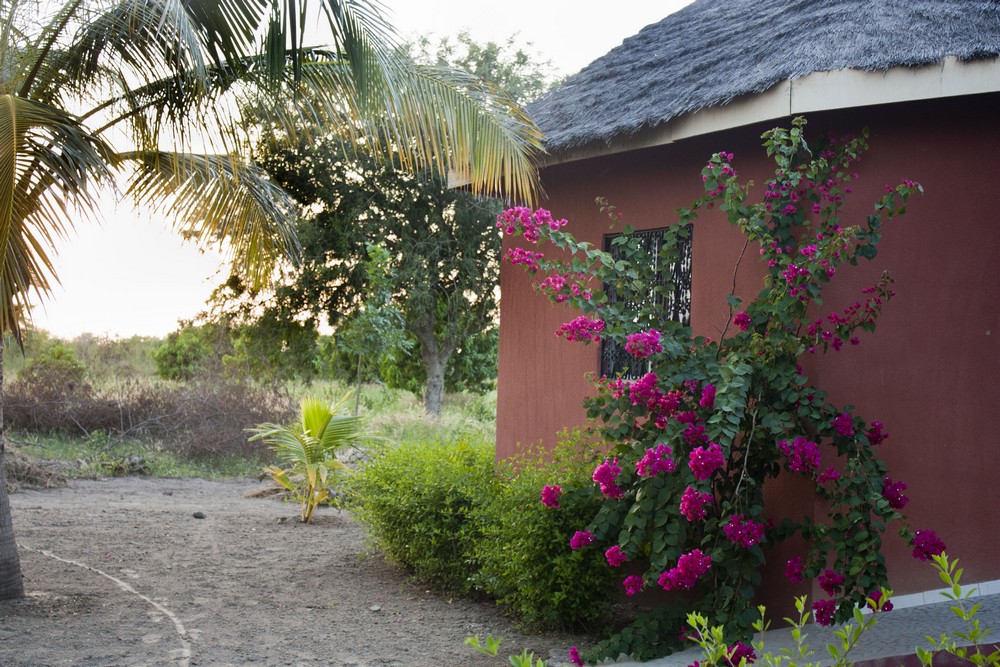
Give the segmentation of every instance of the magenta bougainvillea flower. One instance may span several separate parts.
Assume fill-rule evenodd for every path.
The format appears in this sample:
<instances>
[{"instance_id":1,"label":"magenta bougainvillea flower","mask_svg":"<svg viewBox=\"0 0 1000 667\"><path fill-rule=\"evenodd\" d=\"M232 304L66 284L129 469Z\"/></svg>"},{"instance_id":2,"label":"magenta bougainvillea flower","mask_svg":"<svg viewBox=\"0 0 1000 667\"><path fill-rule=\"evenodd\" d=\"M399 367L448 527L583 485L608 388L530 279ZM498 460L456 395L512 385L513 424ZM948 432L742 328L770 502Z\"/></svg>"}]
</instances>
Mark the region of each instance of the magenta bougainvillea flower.
<instances>
[{"instance_id":1,"label":"magenta bougainvillea flower","mask_svg":"<svg viewBox=\"0 0 1000 667\"><path fill-rule=\"evenodd\" d=\"M627 561L628 561L628 556L623 551L619 545L614 545L605 551L605 556L608 563L611 567L618 567Z\"/></svg>"},{"instance_id":2,"label":"magenta bougainvillea flower","mask_svg":"<svg viewBox=\"0 0 1000 667\"><path fill-rule=\"evenodd\" d=\"M660 342L661 338L660 332L654 329L650 329L649 331L630 334L626 337L625 351L633 356L637 358L647 358L652 355L660 353L663 349Z\"/></svg>"},{"instance_id":3,"label":"magenta bougainvillea flower","mask_svg":"<svg viewBox=\"0 0 1000 667\"><path fill-rule=\"evenodd\" d=\"M945 552L947 548L945 544L936 534L934 530L916 530L913 542L914 547L912 553L913 557L922 560L928 560L933 556L939 555Z\"/></svg>"},{"instance_id":4,"label":"magenta bougainvillea flower","mask_svg":"<svg viewBox=\"0 0 1000 667\"><path fill-rule=\"evenodd\" d=\"M562 488L558 485L545 485L541 491L541 502L546 506L552 508L559 508L559 496L563 493Z\"/></svg>"},{"instance_id":5,"label":"magenta bougainvillea flower","mask_svg":"<svg viewBox=\"0 0 1000 667\"><path fill-rule=\"evenodd\" d=\"M579 667L583 667L584 663L576 646L572 646L569 651L569 657L571 662L575 665Z\"/></svg>"},{"instance_id":6,"label":"magenta bougainvillea flower","mask_svg":"<svg viewBox=\"0 0 1000 667\"><path fill-rule=\"evenodd\" d=\"M707 515L708 511L708 507L712 502L714 498L712 493L700 492L689 486L683 492L679 508L682 515L690 522L704 519Z\"/></svg>"},{"instance_id":7,"label":"magenta bougainvillea flower","mask_svg":"<svg viewBox=\"0 0 1000 667\"><path fill-rule=\"evenodd\" d=\"M744 520L744 514L730 515L729 521L723 528L723 532L730 541L745 548L749 548L763 541L765 532L764 525L749 519Z\"/></svg>"},{"instance_id":8,"label":"magenta bougainvillea flower","mask_svg":"<svg viewBox=\"0 0 1000 667\"><path fill-rule=\"evenodd\" d=\"M709 410L713 409L716 395L716 388L712 383L707 383L702 389L701 397L699 403L700 406Z\"/></svg>"},{"instance_id":9,"label":"magenta bougainvillea flower","mask_svg":"<svg viewBox=\"0 0 1000 667\"><path fill-rule=\"evenodd\" d=\"M817 443L810 441L803 437L797 437L790 443L783 440L778 442L779 449L785 454L788 464L788 469L795 472L810 474L816 471L821 463L821 455Z\"/></svg>"},{"instance_id":10,"label":"magenta bougainvillea flower","mask_svg":"<svg viewBox=\"0 0 1000 667\"><path fill-rule=\"evenodd\" d=\"M894 606L892 602L887 598L883 603L882 598L882 590L877 590L870 593L866 596L868 600L867 605L869 608L876 612L888 612L893 610Z\"/></svg>"},{"instance_id":11,"label":"magenta bougainvillea flower","mask_svg":"<svg viewBox=\"0 0 1000 667\"><path fill-rule=\"evenodd\" d=\"M673 473L676 467L675 461L671 458L672 452L672 448L665 444L659 443L655 449L651 448L647 450L643 458L636 462L636 474L643 477L653 477L662 472Z\"/></svg>"},{"instance_id":12,"label":"magenta bougainvillea flower","mask_svg":"<svg viewBox=\"0 0 1000 667\"><path fill-rule=\"evenodd\" d=\"M688 589L693 588L699 578L711 568L712 560L710 556L704 553L699 549L695 549L690 552L682 555L678 560L678 564L673 568L662 573L658 580L658 584L665 590Z\"/></svg>"},{"instance_id":13,"label":"magenta bougainvillea flower","mask_svg":"<svg viewBox=\"0 0 1000 667\"><path fill-rule=\"evenodd\" d=\"M844 413L832 419L831 424L837 435L845 437L852 437L855 433L852 416L846 413Z\"/></svg>"},{"instance_id":14,"label":"magenta bougainvillea flower","mask_svg":"<svg viewBox=\"0 0 1000 667\"><path fill-rule=\"evenodd\" d=\"M753 663L757 657L752 647L747 645L742 642L738 642L728 647L726 658L727 663L732 667L738 667L745 658L747 664Z\"/></svg>"},{"instance_id":15,"label":"magenta bougainvillea flower","mask_svg":"<svg viewBox=\"0 0 1000 667\"><path fill-rule=\"evenodd\" d=\"M909 498L902 493L909 487L902 481L893 482L892 477L885 477L883 481L883 486L882 497L888 501L890 507L896 510L901 510L909 502Z\"/></svg>"},{"instance_id":16,"label":"magenta bougainvillea flower","mask_svg":"<svg viewBox=\"0 0 1000 667\"><path fill-rule=\"evenodd\" d=\"M845 581L844 576L831 569L827 569L820 575L817 580L820 586L828 595L833 596Z\"/></svg>"},{"instance_id":17,"label":"magenta bougainvillea flower","mask_svg":"<svg viewBox=\"0 0 1000 667\"><path fill-rule=\"evenodd\" d=\"M621 473L622 469L617 458L615 458L610 461L605 461L598 465L592 476L593 481L599 483L602 494L610 498L619 498L623 496L623 490L616 483L617 477Z\"/></svg>"},{"instance_id":18,"label":"magenta bougainvillea flower","mask_svg":"<svg viewBox=\"0 0 1000 667\"><path fill-rule=\"evenodd\" d=\"M594 542L594 536L588 531L576 531L570 541L570 545L571 549L576 550L586 547Z\"/></svg>"},{"instance_id":19,"label":"magenta bougainvillea flower","mask_svg":"<svg viewBox=\"0 0 1000 667\"><path fill-rule=\"evenodd\" d=\"M623 585L628 596L633 596L640 592L644 586L644 582L642 577L636 575L632 575L625 578Z\"/></svg>"},{"instance_id":20,"label":"magenta bougainvillea flower","mask_svg":"<svg viewBox=\"0 0 1000 667\"><path fill-rule=\"evenodd\" d=\"M831 599L818 600L813 605L813 613L815 622L823 626L828 626L832 625L837 606L835 601Z\"/></svg>"},{"instance_id":21,"label":"magenta bougainvillea flower","mask_svg":"<svg viewBox=\"0 0 1000 667\"><path fill-rule=\"evenodd\" d=\"M689 466L695 477L700 480L706 480L710 478L714 472L722 467L725 463L721 448L717 443L709 443L708 448L698 447L691 451L689 458Z\"/></svg>"},{"instance_id":22,"label":"magenta bougainvillea flower","mask_svg":"<svg viewBox=\"0 0 1000 667\"><path fill-rule=\"evenodd\" d=\"M797 556L787 560L785 568L785 575L792 583L802 583L804 580L804 568L802 558Z\"/></svg>"}]
</instances>

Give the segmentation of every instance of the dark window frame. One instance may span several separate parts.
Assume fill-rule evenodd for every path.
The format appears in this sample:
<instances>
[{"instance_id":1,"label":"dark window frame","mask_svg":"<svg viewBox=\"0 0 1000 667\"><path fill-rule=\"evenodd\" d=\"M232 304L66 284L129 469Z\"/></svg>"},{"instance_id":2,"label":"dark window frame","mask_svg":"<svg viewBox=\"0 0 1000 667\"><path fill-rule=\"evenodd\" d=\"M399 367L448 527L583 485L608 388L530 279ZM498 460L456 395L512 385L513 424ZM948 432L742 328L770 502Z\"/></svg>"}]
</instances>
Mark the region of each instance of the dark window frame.
<instances>
[{"instance_id":1,"label":"dark window frame","mask_svg":"<svg viewBox=\"0 0 1000 667\"><path fill-rule=\"evenodd\" d=\"M678 321L686 326L690 325L692 274L692 233L690 225L687 237L679 241L677 249L679 257L657 275L656 285L661 286L670 281L675 286L671 296L658 295L655 299L663 314L663 319ZM649 371L649 363L633 357L614 341L602 339L600 354L600 376L619 377L632 380L637 379ZM632 235L641 239L645 250L657 264L665 235L669 227L634 231ZM623 233L605 234L603 241L604 249L616 259L620 258L619 248L613 245L613 240ZM604 289L610 305L619 301L614 289L605 284Z\"/></svg>"}]
</instances>

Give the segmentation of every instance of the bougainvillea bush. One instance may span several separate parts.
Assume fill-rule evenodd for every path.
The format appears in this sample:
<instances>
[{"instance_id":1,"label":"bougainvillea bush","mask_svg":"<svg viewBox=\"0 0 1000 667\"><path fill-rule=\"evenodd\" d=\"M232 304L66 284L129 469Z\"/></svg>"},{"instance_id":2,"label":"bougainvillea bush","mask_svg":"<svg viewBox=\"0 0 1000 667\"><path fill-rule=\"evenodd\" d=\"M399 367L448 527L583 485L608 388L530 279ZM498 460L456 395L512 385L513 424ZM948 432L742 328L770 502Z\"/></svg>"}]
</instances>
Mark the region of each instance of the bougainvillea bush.
<instances>
[{"instance_id":1,"label":"bougainvillea bush","mask_svg":"<svg viewBox=\"0 0 1000 667\"><path fill-rule=\"evenodd\" d=\"M626 595L656 588L677 592L671 600L590 652L590 660L626 652L642 660L667 653L684 644L683 619L694 610L726 628L732 642L746 637L758 613L751 603L765 558L763 547L798 533L809 546L786 563L786 575L796 582L816 579L826 595L811 606L818 623L851 619L853 610L888 582L881 545L888 522L895 522L920 559L943 552L944 546L932 530L913 530L901 512L907 501L904 483L891 478L877 451L889 434L880 421L867 422L850 407L832 404L822 390L812 385L799 362L806 355L833 353L849 364L849 349L875 328L878 315L893 293L889 274L860 292L854 305L822 316L822 290L858 260L875 258L882 225L904 213L906 200L922 187L909 180L886 186L872 213L855 225L839 219L868 134L808 144L803 133L805 121L797 118L790 127L765 133L764 148L777 166L759 201L751 202L751 185L740 181L731 152L713 154L701 173L705 194L668 229L659 252L649 252L628 226L613 241L613 254L574 239L569 225L543 209L510 208L497 219L500 229L529 243L507 251L506 259L536 276L535 290L582 313L559 328L555 335L583 344L605 341L627 351L633 371L626 376L595 378L597 393L585 403L589 417L597 422L611 454L593 470L594 491L605 499L590 525L581 527L567 548L602 550L610 568L618 568ZM673 284L657 284L656 275L667 275L700 210L715 208L745 235L747 246L768 267L762 290L749 304L728 294L731 321L717 340L694 336L689 326L665 318L663 304L671 301ZM829 510L824 520L769 517L763 503L764 483L781 473L808 477ZM614 224L622 217L616 209L598 200ZM554 490L541 489L542 503L553 504Z\"/></svg>"}]
</instances>

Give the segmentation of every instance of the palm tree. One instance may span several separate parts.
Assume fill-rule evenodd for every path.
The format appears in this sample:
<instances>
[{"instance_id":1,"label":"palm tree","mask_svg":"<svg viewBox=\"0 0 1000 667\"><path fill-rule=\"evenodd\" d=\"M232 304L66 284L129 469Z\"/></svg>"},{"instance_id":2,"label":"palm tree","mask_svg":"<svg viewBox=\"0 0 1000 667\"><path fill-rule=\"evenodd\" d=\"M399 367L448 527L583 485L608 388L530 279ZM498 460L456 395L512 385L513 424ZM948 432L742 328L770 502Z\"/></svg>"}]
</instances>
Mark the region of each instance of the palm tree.
<instances>
[{"instance_id":1,"label":"palm tree","mask_svg":"<svg viewBox=\"0 0 1000 667\"><path fill-rule=\"evenodd\" d=\"M256 434L250 440L261 440L270 446L281 466L268 466L265 471L277 484L292 493L301 506L301 523L311 523L315 508L330 497L330 484L338 473L350 471L338 457L340 451L367 438L362 431L362 419L356 415L342 414L343 407L350 395L332 406L317 398L307 398L302 400L299 422L291 426L264 423L251 430Z\"/></svg>"},{"instance_id":2,"label":"palm tree","mask_svg":"<svg viewBox=\"0 0 1000 667\"><path fill-rule=\"evenodd\" d=\"M290 223L295 210L286 196L253 165L250 146L264 131L296 140L304 127L335 129L346 155L358 150L377 153L384 137L407 169L438 171L477 190L530 199L535 189L534 154L540 145L539 132L506 93L463 73L416 66L394 57L393 37L374 0L314 0L311 14L308 0L0 0L0 330L19 336L29 293L45 296L56 279L52 243L80 221L95 217L95 188L115 188L173 220L177 231L199 243L226 245L235 269L257 287L266 284L276 260L295 253L296 241ZM22 596L23 590L3 473L2 388L0 384L0 599ZM306 25L321 25L327 31L326 48L308 47Z\"/></svg>"}]
</instances>

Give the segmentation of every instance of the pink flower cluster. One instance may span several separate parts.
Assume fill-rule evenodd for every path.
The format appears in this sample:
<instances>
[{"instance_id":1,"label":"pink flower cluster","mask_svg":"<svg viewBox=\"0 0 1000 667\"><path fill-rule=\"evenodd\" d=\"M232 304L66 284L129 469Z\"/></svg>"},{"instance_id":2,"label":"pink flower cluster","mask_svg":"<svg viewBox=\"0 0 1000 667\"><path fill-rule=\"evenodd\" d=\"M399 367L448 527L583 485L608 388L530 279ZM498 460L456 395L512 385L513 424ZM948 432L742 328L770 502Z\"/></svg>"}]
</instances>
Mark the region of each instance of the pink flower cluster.
<instances>
[{"instance_id":1,"label":"pink flower cluster","mask_svg":"<svg viewBox=\"0 0 1000 667\"><path fill-rule=\"evenodd\" d=\"M599 341L605 325L603 321L592 319L584 315L582 315L569 322L562 324L555 334L558 337L565 337L567 341L573 342L578 341L586 342Z\"/></svg>"},{"instance_id":2,"label":"pink flower cluster","mask_svg":"<svg viewBox=\"0 0 1000 667\"><path fill-rule=\"evenodd\" d=\"M585 279L579 275L574 276L569 274L565 275L555 273L548 276L540 283L534 287L537 292L547 295L557 303L562 303L573 297L582 297L589 302L593 295L591 290L585 289L577 282L571 282L574 280L578 281Z\"/></svg>"},{"instance_id":3,"label":"pink flower cluster","mask_svg":"<svg viewBox=\"0 0 1000 667\"><path fill-rule=\"evenodd\" d=\"M801 557L797 556L787 560L785 567L785 575L792 583L802 583L804 580L804 568Z\"/></svg>"},{"instance_id":4,"label":"pink flower cluster","mask_svg":"<svg viewBox=\"0 0 1000 667\"><path fill-rule=\"evenodd\" d=\"M933 530L916 530L913 542L914 547L912 553L913 557L922 560L928 560L933 556L939 555L945 552L947 547Z\"/></svg>"},{"instance_id":5,"label":"pink flower cluster","mask_svg":"<svg viewBox=\"0 0 1000 667\"><path fill-rule=\"evenodd\" d=\"M543 225L547 225L551 231L556 231L567 223L566 219L556 220L548 210L540 208L533 213L528 207L513 207L502 212L497 218L497 227L509 235L514 234L520 229L524 238L531 243L537 243L540 238L540 229Z\"/></svg>"},{"instance_id":6,"label":"pink flower cluster","mask_svg":"<svg viewBox=\"0 0 1000 667\"><path fill-rule=\"evenodd\" d=\"M807 440L803 437L798 437L790 443L786 441L779 441L778 446L787 458L789 471L809 474L813 473L820 467L821 457L817 443Z\"/></svg>"},{"instance_id":7,"label":"pink flower cluster","mask_svg":"<svg viewBox=\"0 0 1000 667\"><path fill-rule=\"evenodd\" d=\"M740 312L733 318L733 322L741 331L745 331L749 327L752 322L750 315L745 312Z\"/></svg>"},{"instance_id":8,"label":"pink flower cluster","mask_svg":"<svg viewBox=\"0 0 1000 667\"><path fill-rule=\"evenodd\" d=\"M708 448L698 447L691 451L689 458L689 467L697 479L702 480L706 480L710 478L714 472L722 467L725 463L721 448L717 443L709 442Z\"/></svg>"},{"instance_id":9,"label":"pink flower cluster","mask_svg":"<svg viewBox=\"0 0 1000 667\"><path fill-rule=\"evenodd\" d=\"M829 481L837 481L840 477L839 473L833 466L828 466L817 478L817 483L821 485Z\"/></svg>"},{"instance_id":10,"label":"pink flower cluster","mask_svg":"<svg viewBox=\"0 0 1000 667\"><path fill-rule=\"evenodd\" d=\"M847 437L852 437L855 433L852 417L848 413L844 413L831 420L831 426L835 431L838 436Z\"/></svg>"},{"instance_id":11,"label":"pink flower cluster","mask_svg":"<svg viewBox=\"0 0 1000 667\"><path fill-rule=\"evenodd\" d=\"M831 599L818 600L813 605L813 614L815 622L823 626L828 626L832 625L837 606L835 601Z\"/></svg>"},{"instance_id":12,"label":"pink flower cluster","mask_svg":"<svg viewBox=\"0 0 1000 667\"><path fill-rule=\"evenodd\" d=\"M569 653L569 657L571 662L578 667L583 667L584 663L576 646L571 646Z\"/></svg>"},{"instance_id":13,"label":"pink flower cluster","mask_svg":"<svg viewBox=\"0 0 1000 667\"><path fill-rule=\"evenodd\" d=\"M689 589L693 588L699 578L711 569L712 561L710 556L704 553L699 549L695 549L688 553L681 555L676 566L662 573L658 580L658 584L665 590Z\"/></svg>"},{"instance_id":14,"label":"pink flower cluster","mask_svg":"<svg viewBox=\"0 0 1000 667\"><path fill-rule=\"evenodd\" d=\"M902 493L909 487L902 481L893 482L892 477L885 477L883 481L883 486L882 497L888 501L890 507L896 510L900 510L907 505L910 499Z\"/></svg>"},{"instance_id":15,"label":"pink flower cluster","mask_svg":"<svg viewBox=\"0 0 1000 667\"><path fill-rule=\"evenodd\" d=\"M884 424L878 420L871 422L870 428L867 434L868 439L871 445L879 445L891 435L886 431L884 431Z\"/></svg>"},{"instance_id":16,"label":"pink flower cluster","mask_svg":"<svg viewBox=\"0 0 1000 667\"><path fill-rule=\"evenodd\" d=\"M866 596L868 600L867 606L875 612L888 612L893 610L894 606L892 602L888 599L882 601L882 590L877 590L870 593Z\"/></svg>"},{"instance_id":17,"label":"pink flower cluster","mask_svg":"<svg viewBox=\"0 0 1000 667\"><path fill-rule=\"evenodd\" d=\"M707 515L708 511L708 507L714 499L711 493L700 492L689 486L683 492L679 508L682 515L690 522L704 519Z\"/></svg>"},{"instance_id":18,"label":"pink flower cluster","mask_svg":"<svg viewBox=\"0 0 1000 667\"><path fill-rule=\"evenodd\" d=\"M714 404L716 395L716 389L714 385L707 382L702 389L701 397L699 402L699 406L710 410L714 408Z\"/></svg>"},{"instance_id":19,"label":"pink flower cluster","mask_svg":"<svg viewBox=\"0 0 1000 667\"><path fill-rule=\"evenodd\" d=\"M831 569L826 569L817 579L820 586L828 595L833 596L836 592L843 584L845 580L844 576Z\"/></svg>"},{"instance_id":20,"label":"pink flower cluster","mask_svg":"<svg viewBox=\"0 0 1000 667\"><path fill-rule=\"evenodd\" d=\"M632 575L625 578L623 585L628 596L633 596L642 590L644 583L642 576Z\"/></svg>"},{"instance_id":21,"label":"pink flower cluster","mask_svg":"<svg viewBox=\"0 0 1000 667\"><path fill-rule=\"evenodd\" d=\"M639 332L627 335L625 347L626 352L637 358L647 358L652 355L662 352L663 348L660 342L661 338L661 333L653 328L646 332Z\"/></svg>"},{"instance_id":22,"label":"pink flower cluster","mask_svg":"<svg viewBox=\"0 0 1000 667\"><path fill-rule=\"evenodd\" d=\"M604 461L596 467L592 476L593 481L599 483L602 494L610 498L619 498L623 496L623 491L620 487L616 485L617 477L621 473L622 469L617 458L614 458L610 461Z\"/></svg>"},{"instance_id":23,"label":"pink flower cluster","mask_svg":"<svg viewBox=\"0 0 1000 667\"><path fill-rule=\"evenodd\" d=\"M588 531L576 531L570 541L570 546L572 550L578 550L590 545L594 542L594 536Z\"/></svg>"},{"instance_id":24,"label":"pink flower cluster","mask_svg":"<svg viewBox=\"0 0 1000 667\"><path fill-rule=\"evenodd\" d=\"M510 264L514 265L523 264L527 270L533 273L539 269L538 261L544 257L543 253L528 250L518 247L513 247L508 249L505 257Z\"/></svg>"},{"instance_id":25,"label":"pink flower cluster","mask_svg":"<svg viewBox=\"0 0 1000 667\"><path fill-rule=\"evenodd\" d=\"M730 667L740 667L741 663L745 660L745 664L752 664L757 658L755 652L752 647L747 645L742 642L738 642L733 645L729 646L726 653L726 660Z\"/></svg>"},{"instance_id":26,"label":"pink flower cluster","mask_svg":"<svg viewBox=\"0 0 1000 667\"><path fill-rule=\"evenodd\" d=\"M729 521L723 528L723 532L730 541L745 548L749 548L763 541L765 529L763 524L755 522L749 519L744 520L744 514L730 515Z\"/></svg>"},{"instance_id":27,"label":"pink flower cluster","mask_svg":"<svg viewBox=\"0 0 1000 667\"><path fill-rule=\"evenodd\" d=\"M559 485L545 485L541 491L541 501L543 505L552 508L559 508L559 497L563 491Z\"/></svg>"},{"instance_id":28,"label":"pink flower cluster","mask_svg":"<svg viewBox=\"0 0 1000 667\"><path fill-rule=\"evenodd\" d=\"M628 558L619 545L614 545L605 551L605 556L608 563L611 567L619 567L628 560Z\"/></svg>"},{"instance_id":29,"label":"pink flower cluster","mask_svg":"<svg viewBox=\"0 0 1000 667\"><path fill-rule=\"evenodd\" d=\"M649 448L642 459L636 462L636 472L639 476L646 477L653 477L662 472L671 473L675 471L676 465L674 461L671 457L672 453L672 448L664 444L658 443L655 449Z\"/></svg>"}]
</instances>

